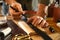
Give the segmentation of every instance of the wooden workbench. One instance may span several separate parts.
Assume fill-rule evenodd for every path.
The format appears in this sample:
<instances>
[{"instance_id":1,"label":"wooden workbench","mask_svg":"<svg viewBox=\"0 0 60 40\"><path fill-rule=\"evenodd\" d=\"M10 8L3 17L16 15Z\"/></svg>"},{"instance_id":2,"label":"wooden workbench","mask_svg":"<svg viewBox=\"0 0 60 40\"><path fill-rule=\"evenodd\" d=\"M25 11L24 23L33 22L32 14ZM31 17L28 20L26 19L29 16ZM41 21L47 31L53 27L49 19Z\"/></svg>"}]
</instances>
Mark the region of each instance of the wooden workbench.
<instances>
[{"instance_id":1,"label":"wooden workbench","mask_svg":"<svg viewBox=\"0 0 60 40\"><path fill-rule=\"evenodd\" d=\"M11 20L17 25L18 25L18 27L22 28L26 33L30 35L31 33L32 36L30 37L34 40L44 40L42 37L37 34L35 34L34 30L33 30L28 26L30 25L27 25L24 21L18 20L20 21L15 20ZM50 25L52 27L55 29L55 33L51 33L48 28L41 28L37 27L48 34L53 40L57 40L58 37L60 40L60 29L53 20L52 18L47 18L47 21ZM23 26L24 27L21 26L22 24ZM19 23L20 23L20 24L19 25Z\"/></svg>"},{"instance_id":2,"label":"wooden workbench","mask_svg":"<svg viewBox=\"0 0 60 40\"><path fill-rule=\"evenodd\" d=\"M26 24L24 21L21 21L21 20L14 20L14 19L11 19L11 17L8 17L9 20L11 20L13 23L7 22L10 23L11 26L14 23L14 25L12 26L13 28L16 27L15 29L12 31L15 36L17 34L17 31L19 33L19 32L22 32L23 34L26 34L27 33L28 35L31 35L31 37L33 40L44 40L43 38L34 32L34 30L29 27L29 25ZM40 28L42 31L46 32L53 40L57 40L57 38L60 39L60 29L53 20L52 18L47 18L47 21L50 24L50 26L54 27L54 29L57 31L55 33L52 33L48 30L48 28ZM25 29L23 29L21 25L26 26L24 27ZM19 25L19 22L21 23L21 25ZM15 26L14 25L15 25ZM13 32L14 31L14 32Z\"/></svg>"}]
</instances>

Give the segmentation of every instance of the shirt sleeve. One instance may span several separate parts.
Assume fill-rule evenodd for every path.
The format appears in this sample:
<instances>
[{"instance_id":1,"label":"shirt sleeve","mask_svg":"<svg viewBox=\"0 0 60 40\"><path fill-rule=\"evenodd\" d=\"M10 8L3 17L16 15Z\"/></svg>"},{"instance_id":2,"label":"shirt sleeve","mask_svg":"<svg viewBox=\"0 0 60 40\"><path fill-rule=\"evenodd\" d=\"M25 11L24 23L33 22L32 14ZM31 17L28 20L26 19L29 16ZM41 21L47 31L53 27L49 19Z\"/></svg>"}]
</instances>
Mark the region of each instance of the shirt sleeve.
<instances>
[{"instance_id":1,"label":"shirt sleeve","mask_svg":"<svg viewBox=\"0 0 60 40\"><path fill-rule=\"evenodd\" d=\"M38 0L39 3L47 5L50 3L50 0Z\"/></svg>"}]
</instances>

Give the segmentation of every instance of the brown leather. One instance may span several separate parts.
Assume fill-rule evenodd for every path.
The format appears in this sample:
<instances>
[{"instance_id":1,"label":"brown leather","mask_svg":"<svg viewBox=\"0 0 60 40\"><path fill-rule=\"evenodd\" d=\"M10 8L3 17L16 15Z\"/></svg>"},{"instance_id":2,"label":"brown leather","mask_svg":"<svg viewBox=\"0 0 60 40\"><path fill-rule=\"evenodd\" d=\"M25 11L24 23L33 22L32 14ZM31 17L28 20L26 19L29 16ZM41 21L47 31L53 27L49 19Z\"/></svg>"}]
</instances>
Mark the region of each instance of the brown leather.
<instances>
[{"instance_id":1,"label":"brown leather","mask_svg":"<svg viewBox=\"0 0 60 40\"><path fill-rule=\"evenodd\" d=\"M51 4L48 8L48 17L53 17L53 16L54 4Z\"/></svg>"}]
</instances>

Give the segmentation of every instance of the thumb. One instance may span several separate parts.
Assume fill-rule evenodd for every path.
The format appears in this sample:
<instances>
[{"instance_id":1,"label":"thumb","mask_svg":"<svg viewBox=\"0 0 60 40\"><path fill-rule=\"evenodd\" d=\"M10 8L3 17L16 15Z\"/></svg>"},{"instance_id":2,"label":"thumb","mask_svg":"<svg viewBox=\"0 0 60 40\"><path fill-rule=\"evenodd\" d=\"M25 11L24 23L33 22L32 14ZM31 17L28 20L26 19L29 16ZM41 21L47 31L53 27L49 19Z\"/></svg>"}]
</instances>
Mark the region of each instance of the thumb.
<instances>
[{"instance_id":1,"label":"thumb","mask_svg":"<svg viewBox=\"0 0 60 40\"><path fill-rule=\"evenodd\" d=\"M33 19L31 18L27 18L27 23L31 23Z\"/></svg>"}]
</instances>

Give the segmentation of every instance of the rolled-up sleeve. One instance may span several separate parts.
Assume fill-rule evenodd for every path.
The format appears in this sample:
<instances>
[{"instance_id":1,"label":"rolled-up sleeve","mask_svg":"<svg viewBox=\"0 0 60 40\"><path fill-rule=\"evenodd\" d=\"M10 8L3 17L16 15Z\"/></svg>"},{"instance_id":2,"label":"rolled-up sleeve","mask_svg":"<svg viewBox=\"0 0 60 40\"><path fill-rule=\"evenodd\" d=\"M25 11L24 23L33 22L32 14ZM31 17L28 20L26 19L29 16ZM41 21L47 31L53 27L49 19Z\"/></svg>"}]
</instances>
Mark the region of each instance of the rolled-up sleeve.
<instances>
[{"instance_id":1,"label":"rolled-up sleeve","mask_svg":"<svg viewBox=\"0 0 60 40\"><path fill-rule=\"evenodd\" d=\"M38 0L39 3L47 5L50 3L50 0Z\"/></svg>"}]
</instances>

